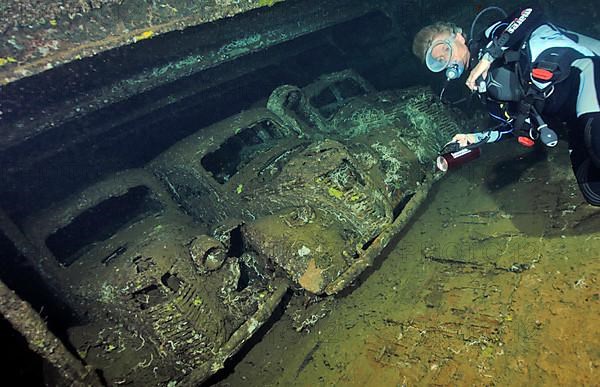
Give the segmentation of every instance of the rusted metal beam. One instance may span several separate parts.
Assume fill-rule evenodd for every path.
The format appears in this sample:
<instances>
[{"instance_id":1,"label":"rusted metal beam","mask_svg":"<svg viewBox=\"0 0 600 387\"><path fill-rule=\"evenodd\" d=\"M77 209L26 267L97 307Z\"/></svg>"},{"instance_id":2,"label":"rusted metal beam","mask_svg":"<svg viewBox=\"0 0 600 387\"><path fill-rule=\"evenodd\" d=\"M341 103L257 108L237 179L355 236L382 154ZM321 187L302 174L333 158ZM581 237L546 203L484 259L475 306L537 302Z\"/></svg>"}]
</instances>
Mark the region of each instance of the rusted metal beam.
<instances>
[{"instance_id":1,"label":"rusted metal beam","mask_svg":"<svg viewBox=\"0 0 600 387\"><path fill-rule=\"evenodd\" d=\"M38 0L14 0L0 6L0 72L0 85L12 82L24 77L33 75L70 61L92 56L100 52L156 36L165 33L229 17L261 7L270 6L287 0L251 0L245 1L223 0L84 0L68 0L43 3L42 7Z\"/></svg>"},{"instance_id":2,"label":"rusted metal beam","mask_svg":"<svg viewBox=\"0 0 600 387\"><path fill-rule=\"evenodd\" d=\"M107 50L133 41L122 41L118 44L111 41L121 36L121 31L107 37L110 42L94 48L87 56L98 54L94 60L74 60L83 56L79 52L94 43L80 41L73 52L68 48L59 45L56 51L62 58L58 63L72 62L53 70L4 86L0 99L0 151L103 108L149 92L249 54L254 53L360 16L380 6L380 2L331 0L315 1L293 1L225 20L152 39L145 39L141 42L117 49ZM5 77L5 83L33 74L54 66L49 56L45 56L31 64L21 64L22 60L0 67L0 80L6 71L14 73ZM196 14L195 24L185 22L182 27L201 24L203 19L198 19ZM169 25L162 32L173 31L174 27ZM7 41L0 40L0 47L6 48ZM160 34L156 32L148 35L154 37ZM181 19L172 22L183 23Z\"/></svg>"},{"instance_id":3,"label":"rusted metal beam","mask_svg":"<svg viewBox=\"0 0 600 387\"><path fill-rule=\"evenodd\" d=\"M72 354L68 350L62 342L48 328L45 322L29 303L25 302L13 291L0 280L0 314L27 340L29 348L51 364L66 383L72 386L102 386L98 376L92 368L85 365Z\"/></svg>"}]
</instances>

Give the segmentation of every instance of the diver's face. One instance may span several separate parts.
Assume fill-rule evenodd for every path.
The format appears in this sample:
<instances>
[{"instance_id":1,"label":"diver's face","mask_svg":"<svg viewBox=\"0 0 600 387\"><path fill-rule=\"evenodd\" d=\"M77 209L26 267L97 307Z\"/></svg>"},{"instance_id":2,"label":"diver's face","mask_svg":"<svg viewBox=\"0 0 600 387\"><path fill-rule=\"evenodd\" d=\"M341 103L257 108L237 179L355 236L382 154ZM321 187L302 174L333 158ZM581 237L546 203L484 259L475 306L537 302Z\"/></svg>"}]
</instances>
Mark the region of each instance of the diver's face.
<instances>
[{"instance_id":1,"label":"diver's face","mask_svg":"<svg viewBox=\"0 0 600 387\"><path fill-rule=\"evenodd\" d=\"M453 49L454 43L452 43L452 47L445 44L435 44L435 42L441 42L452 41L455 39L451 39L451 35L447 34L439 34L433 37L433 45L431 49L431 57L437 61L441 63L449 63L451 59L453 53Z\"/></svg>"},{"instance_id":2,"label":"diver's face","mask_svg":"<svg viewBox=\"0 0 600 387\"><path fill-rule=\"evenodd\" d=\"M441 33L433 37L433 41L434 43L431 49L431 57L440 63L445 63L458 62L462 63L465 68L468 66L470 55L465 39L462 33L457 33L453 38L453 35L449 33ZM450 42L450 46L447 44L435 44L435 42L445 42L443 41Z\"/></svg>"}]
</instances>

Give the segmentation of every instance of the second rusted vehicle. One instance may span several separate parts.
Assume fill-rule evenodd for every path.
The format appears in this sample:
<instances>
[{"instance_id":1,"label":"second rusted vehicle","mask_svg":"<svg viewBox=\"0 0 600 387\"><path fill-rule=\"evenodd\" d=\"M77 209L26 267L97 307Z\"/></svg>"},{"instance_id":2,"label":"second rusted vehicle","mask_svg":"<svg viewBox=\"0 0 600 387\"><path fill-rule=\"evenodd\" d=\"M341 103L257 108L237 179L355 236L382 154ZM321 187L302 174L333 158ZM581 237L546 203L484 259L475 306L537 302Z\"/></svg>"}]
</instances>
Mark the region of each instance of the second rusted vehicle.
<instances>
[{"instance_id":1,"label":"second rusted vehicle","mask_svg":"<svg viewBox=\"0 0 600 387\"><path fill-rule=\"evenodd\" d=\"M287 290L286 281L254 280L250 283L241 277L241 260L234 244L236 231L234 227L221 230L219 241L205 234L206 229L181 212L160 183L148 171L135 169L122 172L91 186L72 197L49 208L24 222L25 233L43 257L39 264L59 296L76 316L77 323L67 330L67 346L75 349L83 362L99 371L108 384L166 385L172 381L194 386L224 366L225 360L235 353L270 316Z\"/></svg>"}]
</instances>

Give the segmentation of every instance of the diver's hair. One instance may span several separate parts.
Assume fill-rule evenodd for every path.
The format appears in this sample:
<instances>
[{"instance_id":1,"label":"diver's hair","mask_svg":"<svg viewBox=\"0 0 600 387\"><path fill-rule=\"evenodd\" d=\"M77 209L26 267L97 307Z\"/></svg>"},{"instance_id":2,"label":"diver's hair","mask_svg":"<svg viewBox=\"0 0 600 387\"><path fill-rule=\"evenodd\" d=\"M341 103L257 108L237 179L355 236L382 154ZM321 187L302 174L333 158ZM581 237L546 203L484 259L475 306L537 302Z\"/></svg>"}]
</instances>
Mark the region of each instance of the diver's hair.
<instances>
[{"instance_id":1,"label":"diver's hair","mask_svg":"<svg viewBox=\"0 0 600 387\"><path fill-rule=\"evenodd\" d=\"M462 33L462 29L455 24L450 22L436 22L436 23L423 27L415 36L413 42L412 51L421 61L425 61L425 55L435 36L442 33L447 33L451 34L456 33Z\"/></svg>"}]
</instances>

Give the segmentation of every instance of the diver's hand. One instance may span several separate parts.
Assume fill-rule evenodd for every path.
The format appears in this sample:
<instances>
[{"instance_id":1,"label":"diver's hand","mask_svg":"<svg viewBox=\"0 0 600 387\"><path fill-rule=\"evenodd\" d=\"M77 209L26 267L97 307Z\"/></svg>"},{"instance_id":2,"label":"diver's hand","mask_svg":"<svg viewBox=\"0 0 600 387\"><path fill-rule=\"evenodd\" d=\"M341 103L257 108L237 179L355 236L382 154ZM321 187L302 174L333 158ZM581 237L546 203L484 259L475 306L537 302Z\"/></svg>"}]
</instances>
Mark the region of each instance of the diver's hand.
<instances>
[{"instance_id":1,"label":"diver's hand","mask_svg":"<svg viewBox=\"0 0 600 387\"><path fill-rule=\"evenodd\" d=\"M484 79L487 77L487 73L491 65L492 61L491 61L484 57L483 56L478 63L473 69L470 73L466 81L466 85L470 90L475 91L478 89L477 80L480 76Z\"/></svg>"},{"instance_id":2,"label":"diver's hand","mask_svg":"<svg viewBox=\"0 0 600 387\"><path fill-rule=\"evenodd\" d=\"M465 147L478 141L474 134L457 134L452 138L452 142L457 142L461 147Z\"/></svg>"}]
</instances>

